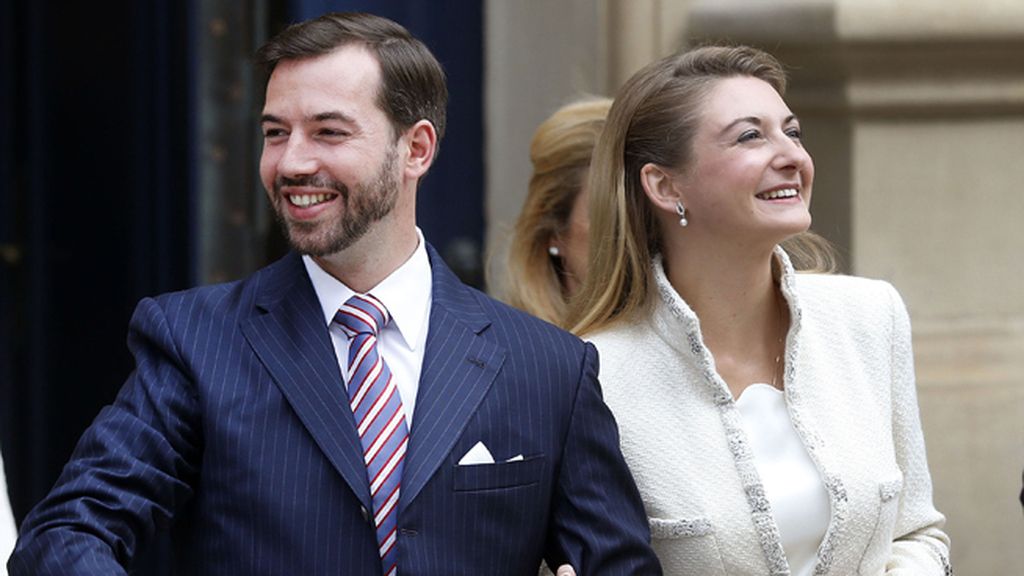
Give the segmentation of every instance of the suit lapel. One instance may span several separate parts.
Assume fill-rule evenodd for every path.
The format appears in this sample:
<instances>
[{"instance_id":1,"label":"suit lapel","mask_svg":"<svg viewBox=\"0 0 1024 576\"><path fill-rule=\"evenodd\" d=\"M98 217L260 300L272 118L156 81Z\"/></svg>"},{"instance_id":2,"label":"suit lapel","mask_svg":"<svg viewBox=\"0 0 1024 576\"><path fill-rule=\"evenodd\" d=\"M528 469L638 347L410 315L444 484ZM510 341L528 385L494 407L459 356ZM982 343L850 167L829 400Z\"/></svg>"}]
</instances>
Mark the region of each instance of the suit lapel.
<instances>
[{"instance_id":1,"label":"suit lapel","mask_svg":"<svg viewBox=\"0 0 1024 576\"><path fill-rule=\"evenodd\" d=\"M242 323L242 332L304 425L332 464L343 477L367 509L372 509L362 450L352 414L348 407L336 357L318 300L299 256L292 254L266 271L266 281L260 285L256 305L262 312Z\"/></svg>"},{"instance_id":2,"label":"suit lapel","mask_svg":"<svg viewBox=\"0 0 1024 576\"><path fill-rule=\"evenodd\" d=\"M481 309L476 295L459 281L445 265L435 251L428 245L433 278L432 302L427 339L415 410L415 420L410 433L409 448L403 470L400 512L414 499L447 456L482 400L490 389L505 359L505 351L479 335L490 325L490 320Z\"/></svg>"}]
</instances>

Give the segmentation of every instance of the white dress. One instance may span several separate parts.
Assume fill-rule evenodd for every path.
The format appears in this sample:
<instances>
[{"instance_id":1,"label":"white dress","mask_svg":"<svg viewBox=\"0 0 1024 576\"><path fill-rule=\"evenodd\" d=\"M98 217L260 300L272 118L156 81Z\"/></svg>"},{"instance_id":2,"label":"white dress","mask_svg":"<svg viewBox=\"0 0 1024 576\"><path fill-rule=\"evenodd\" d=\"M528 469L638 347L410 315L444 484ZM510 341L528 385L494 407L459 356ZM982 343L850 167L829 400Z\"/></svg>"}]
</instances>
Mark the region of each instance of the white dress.
<instances>
[{"instance_id":1,"label":"white dress","mask_svg":"<svg viewBox=\"0 0 1024 576\"><path fill-rule=\"evenodd\" d=\"M821 477L793 425L787 409L783 392L767 384L757 383L746 388L735 402L742 417L741 424L748 438L754 461L779 530L781 543L793 576L813 576L817 551L827 530L830 518L829 498Z\"/></svg>"}]
</instances>

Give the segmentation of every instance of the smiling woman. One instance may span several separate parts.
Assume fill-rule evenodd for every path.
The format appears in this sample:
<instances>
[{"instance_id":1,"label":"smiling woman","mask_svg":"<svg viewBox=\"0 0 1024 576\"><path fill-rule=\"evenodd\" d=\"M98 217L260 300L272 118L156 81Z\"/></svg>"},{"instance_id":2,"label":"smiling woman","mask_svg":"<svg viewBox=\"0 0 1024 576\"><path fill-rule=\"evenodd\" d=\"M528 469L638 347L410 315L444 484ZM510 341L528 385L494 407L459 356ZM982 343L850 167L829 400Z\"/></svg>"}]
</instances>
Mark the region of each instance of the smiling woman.
<instances>
[{"instance_id":1,"label":"smiling woman","mask_svg":"<svg viewBox=\"0 0 1024 576\"><path fill-rule=\"evenodd\" d=\"M600 349L602 388L620 426L622 447L646 504L655 548L667 573L679 575L831 574L946 574L950 568L943 516L935 510L915 395L909 321L899 294L885 282L827 274L796 274L787 245L804 260L821 260L809 227L815 164L803 145L799 119L784 102L785 78L781 65L770 55L752 48L710 46L660 59L634 75L616 95L590 171L590 229L602 231L602 241L590 243L590 272L570 310L569 324Z\"/></svg>"}]
</instances>

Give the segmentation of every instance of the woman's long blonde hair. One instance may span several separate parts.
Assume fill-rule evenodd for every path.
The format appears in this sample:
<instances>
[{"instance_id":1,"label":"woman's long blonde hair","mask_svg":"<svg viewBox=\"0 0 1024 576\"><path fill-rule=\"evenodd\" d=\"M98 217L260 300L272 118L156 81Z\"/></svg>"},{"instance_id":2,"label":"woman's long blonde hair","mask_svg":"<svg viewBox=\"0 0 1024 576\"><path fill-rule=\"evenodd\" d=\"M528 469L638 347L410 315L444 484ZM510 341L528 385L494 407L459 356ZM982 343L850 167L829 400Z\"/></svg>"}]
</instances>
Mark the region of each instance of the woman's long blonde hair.
<instances>
[{"instance_id":1,"label":"woman's long blonde hair","mask_svg":"<svg viewBox=\"0 0 1024 576\"><path fill-rule=\"evenodd\" d=\"M517 221L511 243L506 281L505 298L510 304L552 323L563 326L567 306L560 262L547 253L555 235L565 231L575 200L581 191L587 175L595 145L602 130L611 104L611 99L594 97L571 103L557 110L537 128L531 143L530 154L533 170L523 208Z\"/></svg>"},{"instance_id":2,"label":"woman's long blonde hair","mask_svg":"<svg viewBox=\"0 0 1024 576\"><path fill-rule=\"evenodd\" d=\"M781 95L786 91L786 75L781 65L773 56L754 48L743 46L706 46L672 55L652 63L633 75L620 90L609 113L607 123L595 150L590 172L590 271L578 294L571 301L566 323L576 334L585 335L635 314L646 305L653 280L651 264L653 255L661 251L661 239L658 224L640 181L640 169L648 163L686 168L691 160L693 139L698 123L701 104L717 80L738 76L754 77L767 82ZM801 246L800 261L826 267L830 259L824 239L805 232L783 243Z\"/></svg>"}]
</instances>

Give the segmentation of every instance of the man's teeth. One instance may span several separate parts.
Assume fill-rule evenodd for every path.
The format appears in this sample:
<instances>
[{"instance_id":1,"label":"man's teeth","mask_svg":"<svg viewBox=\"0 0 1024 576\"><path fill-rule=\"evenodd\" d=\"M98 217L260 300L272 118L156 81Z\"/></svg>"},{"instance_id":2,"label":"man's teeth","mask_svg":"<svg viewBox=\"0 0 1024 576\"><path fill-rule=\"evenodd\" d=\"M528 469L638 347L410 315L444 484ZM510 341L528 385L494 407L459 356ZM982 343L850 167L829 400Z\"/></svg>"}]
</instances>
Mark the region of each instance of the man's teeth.
<instances>
[{"instance_id":1,"label":"man's teeth","mask_svg":"<svg viewBox=\"0 0 1024 576\"><path fill-rule=\"evenodd\" d=\"M787 189L776 190L764 193L758 194L759 198L770 200L788 198L794 197L798 195L798 191L794 188L789 188Z\"/></svg>"},{"instance_id":2,"label":"man's teeth","mask_svg":"<svg viewBox=\"0 0 1024 576\"><path fill-rule=\"evenodd\" d=\"M291 204L301 207L307 207L325 202L333 196L329 194L305 194L301 195L297 194L291 194L286 196Z\"/></svg>"}]
</instances>

